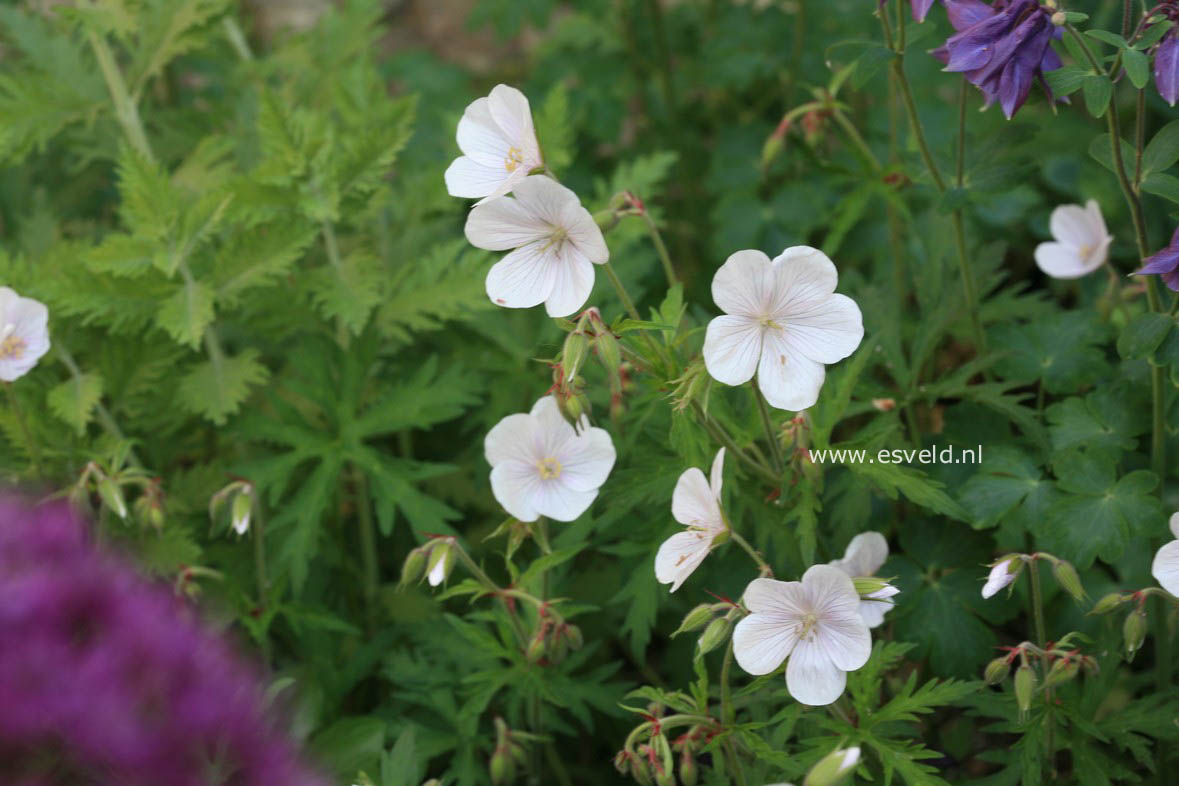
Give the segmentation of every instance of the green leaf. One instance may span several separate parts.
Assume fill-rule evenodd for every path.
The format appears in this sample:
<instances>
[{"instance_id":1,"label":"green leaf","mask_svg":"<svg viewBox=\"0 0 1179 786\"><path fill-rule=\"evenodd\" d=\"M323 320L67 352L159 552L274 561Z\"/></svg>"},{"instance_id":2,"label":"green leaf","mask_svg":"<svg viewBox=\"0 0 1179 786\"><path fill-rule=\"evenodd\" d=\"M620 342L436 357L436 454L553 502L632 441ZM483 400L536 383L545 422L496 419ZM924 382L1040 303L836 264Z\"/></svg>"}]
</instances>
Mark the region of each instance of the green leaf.
<instances>
[{"instance_id":1,"label":"green leaf","mask_svg":"<svg viewBox=\"0 0 1179 786\"><path fill-rule=\"evenodd\" d=\"M1150 140L1143 151L1142 168L1144 175L1153 172L1161 172L1171 167L1179 158L1179 119L1169 123L1161 128Z\"/></svg>"},{"instance_id":2,"label":"green leaf","mask_svg":"<svg viewBox=\"0 0 1179 786\"><path fill-rule=\"evenodd\" d=\"M1053 446L1056 451L1064 451L1076 447L1103 454L1111 460L1117 460L1123 451L1133 450L1137 443L1133 435L1138 430L1126 421L1124 408L1115 403L1111 406L1107 399L1092 394L1084 398L1071 397L1050 406L1045 413L1049 421Z\"/></svg>"},{"instance_id":3,"label":"green leaf","mask_svg":"<svg viewBox=\"0 0 1179 786\"><path fill-rule=\"evenodd\" d=\"M150 162L140 153L129 146L123 146L118 165L119 189L121 197L120 214L125 224L132 233L141 237L162 240L170 236L175 230L180 220L181 210L180 197L172 186L165 172L157 164Z\"/></svg>"},{"instance_id":4,"label":"green leaf","mask_svg":"<svg viewBox=\"0 0 1179 786\"><path fill-rule=\"evenodd\" d=\"M1111 139L1110 134L1100 134L1090 143L1089 152L1090 156L1111 172L1115 172L1112 154ZM1134 172L1135 156L1134 147L1124 139L1120 139L1120 144L1125 172Z\"/></svg>"},{"instance_id":5,"label":"green leaf","mask_svg":"<svg viewBox=\"0 0 1179 786\"><path fill-rule=\"evenodd\" d=\"M1167 199L1172 202L1179 204L1179 178L1169 174L1158 172L1152 172L1145 176L1141 184L1141 190Z\"/></svg>"},{"instance_id":6,"label":"green leaf","mask_svg":"<svg viewBox=\"0 0 1179 786\"><path fill-rule=\"evenodd\" d=\"M1133 45L1135 49L1142 51L1148 50L1161 40L1168 30L1172 29L1174 22L1164 19L1149 26Z\"/></svg>"},{"instance_id":7,"label":"green leaf","mask_svg":"<svg viewBox=\"0 0 1179 786\"><path fill-rule=\"evenodd\" d=\"M1121 35L1101 29L1091 29L1085 31L1085 35L1117 48L1124 48L1128 47L1128 43Z\"/></svg>"},{"instance_id":8,"label":"green leaf","mask_svg":"<svg viewBox=\"0 0 1179 786\"><path fill-rule=\"evenodd\" d=\"M1077 66L1069 65L1044 73L1044 78L1052 92L1059 96L1069 95L1080 89L1085 78L1092 73L1090 69Z\"/></svg>"},{"instance_id":9,"label":"green leaf","mask_svg":"<svg viewBox=\"0 0 1179 786\"><path fill-rule=\"evenodd\" d=\"M268 379L270 372L258 361L259 351L249 347L236 356L226 356L198 363L179 380L179 400L187 411L202 416L216 425L223 425L231 414L236 413L254 386L260 385Z\"/></svg>"},{"instance_id":10,"label":"green leaf","mask_svg":"<svg viewBox=\"0 0 1179 786\"><path fill-rule=\"evenodd\" d=\"M851 85L856 91L861 88L878 72L881 67L890 61L896 56L894 51L881 45L873 45L868 48L856 59L854 71L850 80Z\"/></svg>"},{"instance_id":11,"label":"green leaf","mask_svg":"<svg viewBox=\"0 0 1179 786\"><path fill-rule=\"evenodd\" d=\"M335 721L312 738L309 745L310 753L329 770L339 783L351 779L358 769L373 770L384 752L386 721L376 716L345 716Z\"/></svg>"},{"instance_id":12,"label":"green leaf","mask_svg":"<svg viewBox=\"0 0 1179 786\"><path fill-rule=\"evenodd\" d=\"M564 82L557 82L549 90L535 120L537 136L540 144L545 163L549 168L559 173L563 171L573 160L574 129L570 112L567 87Z\"/></svg>"},{"instance_id":13,"label":"green leaf","mask_svg":"<svg viewBox=\"0 0 1179 786\"><path fill-rule=\"evenodd\" d=\"M171 297L161 303L156 318L157 325L168 333L173 339L194 349L199 346L207 327L214 319L214 294L206 285L196 281L188 281L178 288Z\"/></svg>"},{"instance_id":14,"label":"green leaf","mask_svg":"<svg viewBox=\"0 0 1179 786\"><path fill-rule=\"evenodd\" d=\"M1097 346L1105 339L1105 330L1085 313L1073 311L1055 314L1029 325L1000 325L993 329L997 346L1002 346L1007 351L995 364L996 371L1006 379L1028 381L1042 380L1047 391L1054 393L1069 393L1101 376L1107 369L1104 354Z\"/></svg>"},{"instance_id":15,"label":"green leaf","mask_svg":"<svg viewBox=\"0 0 1179 786\"><path fill-rule=\"evenodd\" d=\"M1096 117L1102 117L1107 109L1113 93L1113 84L1106 75L1090 74L1083 79L1082 86L1086 107L1090 114Z\"/></svg>"},{"instance_id":16,"label":"green leaf","mask_svg":"<svg viewBox=\"0 0 1179 786\"><path fill-rule=\"evenodd\" d=\"M132 94L138 95L142 92L148 80L159 74L169 62L197 47L209 35L202 30L212 18L226 12L231 0L170 0L166 2L146 3L140 17L140 36L130 70Z\"/></svg>"},{"instance_id":17,"label":"green leaf","mask_svg":"<svg viewBox=\"0 0 1179 786\"><path fill-rule=\"evenodd\" d=\"M1126 47L1123 51L1123 63L1127 76L1135 87L1142 90L1150 80L1150 61L1147 55L1140 51Z\"/></svg>"},{"instance_id":18,"label":"green leaf","mask_svg":"<svg viewBox=\"0 0 1179 786\"><path fill-rule=\"evenodd\" d=\"M385 285L386 296L378 307L375 318L375 326L384 337L399 343L408 343L413 335L437 330L450 323L478 320L485 312L496 308L487 296L484 284L490 256L485 252L471 247L464 238L460 237L435 246L420 260L407 260L397 267Z\"/></svg>"},{"instance_id":19,"label":"green leaf","mask_svg":"<svg viewBox=\"0 0 1179 786\"><path fill-rule=\"evenodd\" d=\"M387 278L379 262L374 255L364 250L356 250L341 260L340 267L324 266L314 271L307 277L306 282L316 308L329 320L339 320L353 335L359 335L367 324L371 313L384 298L384 288Z\"/></svg>"},{"instance_id":20,"label":"green leaf","mask_svg":"<svg viewBox=\"0 0 1179 786\"><path fill-rule=\"evenodd\" d=\"M1053 484L1045 479L1038 462L1026 453L1011 445L988 446L980 470L964 484L959 497L963 505L972 515L971 524L977 528L994 526L1027 499L1038 495Z\"/></svg>"},{"instance_id":21,"label":"green leaf","mask_svg":"<svg viewBox=\"0 0 1179 786\"><path fill-rule=\"evenodd\" d=\"M103 379L98 373L86 373L61 383L49 391L47 398L50 410L58 417L73 427L79 435L83 434L103 393Z\"/></svg>"},{"instance_id":22,"label":"green leaf","mask_svg":"<svg viewBox=\"0 0 1179 786\"><path fill-rule=\"evenodd\" d=\"M882 491L889 499L897 499L898 492L911 501L934 512L962 521L970 521L972 517L960 504L943 491L943 484L931 479L924 473L910 467L889 463L870 463L845 463L846 468L866 479Z\"/></svg>"},{"instance_id":23,"label":"green leaf","mask_svg":"<svg viewBox=\"0 0 1179 786\"><path fill-rule=\"evenodd\" d=\"M1117 342L1118 353L1125 359L1138 359L1152 355L1175 326L1174 318L1166 314L1149 312L1140 314L1132 319L1122 331Z\"/></svg>"}]
</instances>

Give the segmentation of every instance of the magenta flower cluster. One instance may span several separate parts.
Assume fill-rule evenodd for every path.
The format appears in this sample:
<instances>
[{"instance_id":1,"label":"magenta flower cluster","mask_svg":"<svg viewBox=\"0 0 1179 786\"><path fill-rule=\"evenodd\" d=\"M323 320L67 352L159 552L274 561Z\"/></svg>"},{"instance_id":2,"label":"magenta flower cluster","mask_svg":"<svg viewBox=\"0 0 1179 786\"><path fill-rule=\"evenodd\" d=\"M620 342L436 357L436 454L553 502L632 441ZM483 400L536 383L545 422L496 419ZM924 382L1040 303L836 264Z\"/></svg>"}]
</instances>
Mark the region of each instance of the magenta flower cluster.
<instances>
[{"instance_id":1,"label":"magenta flower cluster","mask_svg":"<svg viewBox=\"0 0 1179 786\"><path fill-rule=\"evenodd\" d=\"M324 786L324 781L303 766L291 745L273 724L264 709L257 675L224 641L203 629L190 606L139 576L127 562L90 544L85 524L62 503L31 508L12 498L0 498L0 782L17 786L54 786L87 783L127 786Z\"/></svg>"}]
</instances>

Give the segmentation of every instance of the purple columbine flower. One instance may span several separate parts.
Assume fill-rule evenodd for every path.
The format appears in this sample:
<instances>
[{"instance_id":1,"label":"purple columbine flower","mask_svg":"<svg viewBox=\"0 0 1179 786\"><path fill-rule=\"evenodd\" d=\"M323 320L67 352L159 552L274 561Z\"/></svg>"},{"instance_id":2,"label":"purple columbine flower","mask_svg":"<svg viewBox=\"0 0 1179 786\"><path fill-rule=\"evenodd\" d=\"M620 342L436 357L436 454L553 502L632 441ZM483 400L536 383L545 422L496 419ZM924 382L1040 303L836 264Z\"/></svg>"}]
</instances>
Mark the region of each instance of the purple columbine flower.
<instances>
[{"instance_id":1,"label":"purple columbine flower","mask_svg":"<svg viewBox=\"0 0 1179 786\"><path fill-rule=\"evenodd\" d=\"M1143 267L1139 270L1135 271L1134 275L1159 275L1170 290L1179 292L1179 227L1173 234L1169 245L1144 260Z\"/></svg>"},{"instance_id":2,"label":"purple columbine flower","mask_svg":"<svg viewBox=\"0 0 1179 786\"><path fill-rule=\"evenodd\" d=\"M957 32L931 54L947 65L945 71L963 73L965 78L981 90L988 106L998 101L1005 115L1010 119L1027 98L1032 82L1038 79L1051 100L1052 94L1043 79L1043 73L1062 67L1062 62L1049 43L1060 34L1051 21L1050 9L1040 6L1038 0L997 0L992 6L977 0L943 0L951 23Z\"/></svg>"},{"instance_id":3,"label":"purple columbine flower","mask_svg":"<svg viewBox=\"0 0 1179 786\"><path fill-rule=\"evenodd\" d=\"M918 22L923 22L933 4L934 0L910 0L911 10L913 19ZM882 8L886 5L886 0L878 0L878 8Z\"/></svg>"},{"instance_id":4,"label":"purple columbine flower","mask_svg":"<svg viewBox=\"0 0 1179 786\"><path fill-rule=\"evenodd\" d=\"M1157 46L1154 55L1153 70L1156 87L1163 99L1173 107L1179 97L1179 37L1175 34L1179 27L1174 26L1165 33L1163 38ZM1168 5L1160 11L1167 19L1179 24L1179 6Z\"/></svg>"},{"instance_id":5,"label":"purple columbine flower","mask_svg":"<svg viewBox=\"0 0 1179 786\"><path fill-rule=\"evenodd\" d=\"M257 675L220 639L202 628L192 609L166 589L147 583L124 561L88 543L85 526L63 503L29 508L11 498L0 498L0 756L3 783L48 786L87 783L133 786L205 786L213 783L240 786L325 786L325 782L305 768L265 711Z\"/></svg>"}]
</instances>

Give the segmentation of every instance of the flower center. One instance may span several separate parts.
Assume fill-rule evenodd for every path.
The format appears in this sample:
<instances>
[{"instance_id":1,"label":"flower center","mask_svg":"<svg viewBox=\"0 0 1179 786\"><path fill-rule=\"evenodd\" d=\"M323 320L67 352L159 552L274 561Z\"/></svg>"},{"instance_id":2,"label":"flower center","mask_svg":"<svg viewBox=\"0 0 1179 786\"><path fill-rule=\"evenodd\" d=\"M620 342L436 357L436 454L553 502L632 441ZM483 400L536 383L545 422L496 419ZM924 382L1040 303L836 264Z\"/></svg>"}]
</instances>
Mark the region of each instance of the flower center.
<instances>
[{"instance_id":1,"label":"flower center","mask_svg":"<svg viewBox=\"0 0 1179 786\"><path fill-rule=\"evenodd\" d=\"M1083 258L1088 257L1092 251L1094 247L1090 244L1082 244L1078 249L1079 255Z\"/></svg>"},{"instance_id":2,"label":"flower center","mask_svg":"<svg viewBox=\"0 0 1179 786\"><path fill-rule=\"evenodd\" d=\"M510 173L515 171L523 161L523 151L519 148L512 145L507 152L504 162L505 170Z\"/></svg>"},{"instance_id":3,"label":"flower center","mask_svg":"<svg viewBox=\"0 0 1179 786\"><path fill-rule=\"evenodd\" d=\"M547 457L536 463L537 468L542 479L553 479L559 477L562 472L562 466L558 459L554 457Z\"/></svg>"},{"instance_id":4,"label":"flower center","mask_svg":"<svg viewBox=\"0 0 1179 786\"><path fill-rule=\"evenodd\" d=\"M538 252L542 253L553 247L559 248L568 237L568 233L566 229L562 227L552 227L552 233L545 244L541 248Z\"/></svg>"},{"instance_id":5,"label":"flower center","mask_svg":"<svg viewBox=\"0 0 1179 786\"><path fill-rule=\"evenodd\" d=\"M759 325L767 329L780 330L783 326L776 322L770 316L761 316L758 321Z\"/></svg>"},{"instance_id":6,"label":"flower center","mask_svg":"<svg viewBox=\"0 0 1179 786\"><path fill-rule=\"evenodd\" d=\"M800 640L810 641L814 639L817 634L819 619L817 615L813 612L808 612L803 617L800 624L799 637Z\"/></svg>"},{"instance_id":7,"label":"flower center","mask_svg":"<svg viewBox=\"0 0 1179 786\"><path fill-rule=\"evenodd\" d=\"M0 331L0 359L18 359L22 357L27 347L26 342L21 338L13 334L15 330L15 325L11 324L7 324Z\"/></svg>"}]
</instances>

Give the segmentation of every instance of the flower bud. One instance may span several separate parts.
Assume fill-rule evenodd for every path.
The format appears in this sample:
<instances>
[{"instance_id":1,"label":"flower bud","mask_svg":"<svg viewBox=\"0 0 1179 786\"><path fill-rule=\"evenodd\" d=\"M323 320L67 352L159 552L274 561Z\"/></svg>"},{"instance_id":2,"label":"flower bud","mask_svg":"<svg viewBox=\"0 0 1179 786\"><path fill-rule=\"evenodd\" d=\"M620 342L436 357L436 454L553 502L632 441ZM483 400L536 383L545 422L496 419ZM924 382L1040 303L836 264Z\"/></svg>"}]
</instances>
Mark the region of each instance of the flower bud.
<instances>
[{"instance_id":1,"label":"flower bud","mask_svg":"<svg viewBox=\"0 0 1179 786\"><path fill-rule=\"evenodd\" d=\"M238 535L243 535L249 530L252 507L252 487L246 484L234 498L231 507L231 526Z\"/></svg>"},{"instance_id":2,"label":"flower bud","mask_svg":"<svg viewBox=\"0 0 1179 786\"><path fill-rule=\"evenodd\" d=\"M1129 600L1131 596L1118 592L1114 592L1108 594L1099 600L1088 614L1106 614L1116 609Z\"/></svg>"},{"instance_id":3,"label":"flower bud","mask_svg":"<svg viewBox=\"0 0 1179 786\"><path fill-rule=\"evenodd\" d=\"M648 746L644 745L640 745L637 750L638 755L631 762L631 775L640 786L651 786L652 782L652 775L651 768L647 760Z\"/></svg>"},{"instance_id":4,"label":"flower bud","mask_svg":"<svg viewBox=\"0 0 1179 786\"><path fill-rule=\"evenodd\" d=\"M1056 11L1051 15L1050 20L1053 25L1057 27L1062 27L1067 24L1067 14L1062 11Z\"/></svg>"},{"instance_id":5,"label":"flower bud","mask_svg":"<svg viewBox=\"0 0 1179 786\"><path fill-rule=\"evenodd\" d=\"M1058 560L1052 563L1052 570L1058 584L1077 602L1083 602L1087 596L1076 570L1068 561Z\"/></svg>"},{"instance_id":6,"label":"flower bud","mask_svg":"<svg viewBox=\"0 0 1179 786\"><path fill-rule=\"evenodd\" d=\"M578 626L571 624L566 624L563 629L564 635L570 650L575 651L580 650L584 643L583 635Z\"/></svg>"},{"instance_id":7,"label":"flower bud","mask_svg":"<svg viewBox=\"0 0 1179 786\"><path fill-rule=\"evenodd\" d=\"M449 576L453 568L456 557L453 544L447 539L438 539L430 548L427 579L430 586L437 586L443 583Z\"/></svg>"},{"instance_id":8,"label":"flower bud","mask_svg":"<svg viewBox=\"0 0 1179 786\"><path fill-rule=\"evenodd\" d=\"M710 622L698 640L698 655L702 656L723 643L729 636L730 622L725 617L718 617Z\"/></svg>"},{"instance_id":9,"label":"flower bud","mask_svg":"<svg viewBox=\"0 0 1179 786\"><path fill-rule=\"evenodd\" d=\"M811 768L803 782L803 786L836 786L852 773L860 759L860 747L853 747L845 750L836 750L827 755Z\"/></svg>"},{"instance_id":10,"label":"flower bud","mask_svg":"<svg viewBox=\"0 0 1179 786\"><path fill-rule=\"evenodd\" d=\"M700 604L690 611L683 619L680 626L672 635L672 638L681 633L692 632L699 629L708 623L712 619L713 613L712 604Z\"/></svg>"},{"instance_id":11,"label":"flower bud","mask_svg":"<svg viewBox=\"0 0 1179 786\"><path fill-rule=\"evenodd\" d=\"M691 748L685 745L681 757L679 769L679 779L683 786L694 786L698 783L699 773Z\"/></svg>"},{"instance_id":12,"label":"flower bud","mask_svg":"<svg viewBox=\"0 0 1179 786\"><path fill-rule=\"evenodd\" d=\"M97 490L105 505L120 518L125 520L127 516L127 508L121 487L110 477L104 474L99 477L97 484Z\"/></svg>"},{"instance_id":13,"label":"flower bud","mask_svg":"<svg viewBox=\"0 0 1179 786\"><path fill-rule=\"evenodd\" d=\"M617 772L624 777L630 773L632 756L628 750L621 750L615 756L613 760L613 764Z\"/></svg>"},{"instance_id":14,"label":"flower bud","mask_svg":"<svg viewBox=\"0 0 1179 786\"><path fill-rule=\"evenodd\" d=\"M1023 664L1016 671L1014 682L1015 695L1020 712L1025 713L1030 709L1037 685L1037 680L1034 669L1029 664Z\"/></svg>"},{"instance_id":15,"label":"flower bud","mask_svg":"<svg viewBox=\"0 0 1179 786\"><path fill-rule=\"evenodd\" d=\"M1136 608L1126 617L1123 627L1123 637L1128 661L1131 661L1144 642L1148 625L1146 613L1142 608Z\"/></svg>"},{"instance_id":16,"label":"flower bud","mask_svg":"<svg viewBox=\"0 0 1179 786\"><path fill-rule=\"evenodd\" d=\"M1024 555L1018 554L1009 554L992 563L988 578L982 590L982 598L990 598L1001 590L1015 582L1024 566Z\"/></svg>"},{"instance_id":17,"label":"flower bud","mask_svg":"<svg viewBox=\"0 0 1179 786\"><path fill-rule=\"evenodd\" d=\"M526 649L526 659L532 663L537 663L545 656L546 650L546 639L543 627L532 636Z\"/></svg>"},{"instance_id":18,"label":"flower bud","mask_svg":"<svg viewBox=\"0 0 1179 786\"><path fill-rule=\"evenodd\" d=\"M553 629L547 643L547 659L554 664L560 664L565 658L568 653L568 644L562 629L563 625Z\"/></svg>"},{"instance_id":19,"label":"flower bud","mask_svg":"<svg viewBox=\"0 0 1179 786\"><path fill-rule=\"evenodd\" d=\"M567 335L562 354L562 364L565 382L572 380L579 372L589 351L590 346L589 339L581 329L579 324L577 329Z\"/></svg>"},{"instance_id":20,"label":"flower bud","mask_svg":"<svg viewBox=\"0 0 1179 786\"><path fill-rule=\"evenodd\" d=\"M427 563L427 549L420 547L411 550L404 561L401 576L400 582L403 587L420 580L424 575Z\"/></svg>"},{"instance_id":21,"label":"flower bud","mask_svg":"<svg viewBox=\"0 0 1179 786\"><path fill-rule=\"evenodd\" d=\"M507 750L501 747L497 747L491 758L490 765L490 774L492 782L496 786L510 783L515 779L516 771L516 763Z\"/></svg>"},{"instance_id":22,"label":"flower bud","mask_svg":"<svg viewBox=\"0 0 1179 786\"><path fill-rule=\"evenodd\" d=\"M990 685L996 685L1004 681L1010 673L1010 664L1006 657L1000 657L989 662L985 669L984 676L985 681Z\"/></svg>"},{"instance_id":23,"label":"flower bud","mask_svg":"<svg viewBox=\"0 0 1179 786\"><path fill-rule=\"evenodd\" d=\"M1045 677L1044 686L1047 689L1070 681L1076 677L1080 669L1080 663L1078 659L1069 657L1065 657L1055 661Z\"/></svg>"},{"instance_id":24,"label":"flower bud","mask_svg":"<svg viewBox=\"0 0 1179 786\"><path fill-rule=\"evenodd\" d=\"M875 577L858 577L853 579L853 584L857 592L863 599L878 600L883 600L898 595L901 591L891 584L889 580Z\"/></svg>"}]
</instances>

